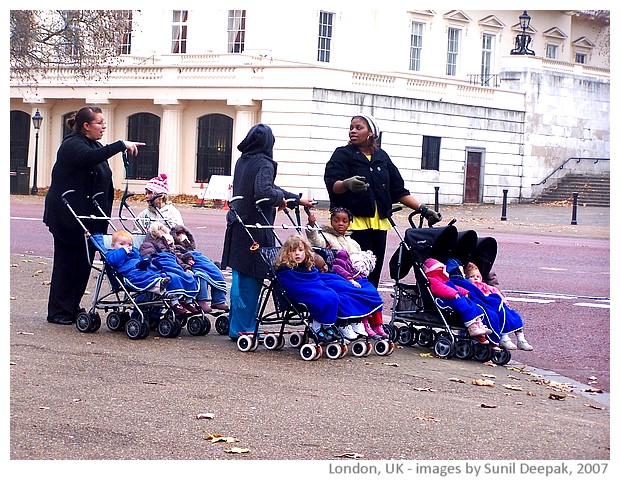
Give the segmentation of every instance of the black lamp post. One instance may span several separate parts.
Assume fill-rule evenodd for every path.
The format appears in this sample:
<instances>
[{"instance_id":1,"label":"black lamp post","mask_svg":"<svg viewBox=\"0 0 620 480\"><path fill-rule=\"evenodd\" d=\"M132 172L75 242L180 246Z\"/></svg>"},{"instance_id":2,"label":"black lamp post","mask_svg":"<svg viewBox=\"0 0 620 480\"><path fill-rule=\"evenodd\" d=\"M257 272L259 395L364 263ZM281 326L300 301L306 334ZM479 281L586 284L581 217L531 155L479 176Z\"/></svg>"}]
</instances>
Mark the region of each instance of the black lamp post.
<instances>
[{"instance_id":1,"label":"black lamp post","mask_svg":"<svg viewBox=\"0 0 620 480\"><path fill-rule=\"evenodd\" d=\"M38 108L32 118L32 121L35 132L35 151L34 162L33 181L33 185L31 191L31 195L38 195L37 178L38 156L38 146L39 132L43 118L40 113Z\"/></svg>"},{"instance_id":2,"label":"black lamp post","mask_svg":"<svg viewBox=\"0 0 620 480\"><path fill-rule=\"evenodd\" d=\"M535 55L534 51L528 48L532 40L530 35L525 32L529 28L531 18L525 10L522 15L519 16L520 24L521 30L522 28L522 33L517 35L516 38L515 48L509 53L512 55Z\"/></svg>"}]
</instances>

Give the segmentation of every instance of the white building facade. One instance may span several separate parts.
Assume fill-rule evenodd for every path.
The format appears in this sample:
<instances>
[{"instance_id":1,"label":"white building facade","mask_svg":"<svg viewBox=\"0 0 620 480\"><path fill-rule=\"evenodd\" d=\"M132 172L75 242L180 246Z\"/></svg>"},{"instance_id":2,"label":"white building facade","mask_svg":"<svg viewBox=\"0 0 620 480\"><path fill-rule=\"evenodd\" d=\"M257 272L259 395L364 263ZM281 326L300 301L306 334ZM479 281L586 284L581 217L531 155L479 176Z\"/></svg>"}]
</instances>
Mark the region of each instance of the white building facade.
<instances>
[{"instance_id":1,"label":"white building facade","mask_svg":"<svg viewBox=\"0 0 620 480\"><path fill-rule=\"evenodd\" d=\"M411 10L399 4L371 9L348 6L336 10L328 8L330 2L314 2L319 6L295 5L295 22L281 22L270 8L132 11L131 37L127 36L127 52L103 80L71 80L71 71L50 73L36 87L12 81L10 90L11 118L11 168L33 164L35 141L29 119L38 110L44 118L38 140L38 187L48 186L57 149L66 131L63 126L66 116L83 105L100 105L108 124L103 143L122 138L148 142L130 169L129 189L141 193L147 180L161 171L168 175L172 193L196 194L216 175L230 175L239 155L236 146L254 123L268 123L276 137L274 158L278 163L278 186L321 200L327 199L323 178L324 167L334 149L347 143L350 118L359 111L374 115L382 132L381 143L399 169L413 195L430 204L438 191L441 204L500 203L506 189L509 202L529 201L536 192L535 186L569 159L601 159L605 162L578 161L579 168L610 170L610 102L609 25L584 11L528 11L531 21L527 30L534 55L511 55L517 35L523 32L518 20L523 11ZM119 157L110 160L117 188L125 183L125 170Z\"/></svg>"}]
</instances>

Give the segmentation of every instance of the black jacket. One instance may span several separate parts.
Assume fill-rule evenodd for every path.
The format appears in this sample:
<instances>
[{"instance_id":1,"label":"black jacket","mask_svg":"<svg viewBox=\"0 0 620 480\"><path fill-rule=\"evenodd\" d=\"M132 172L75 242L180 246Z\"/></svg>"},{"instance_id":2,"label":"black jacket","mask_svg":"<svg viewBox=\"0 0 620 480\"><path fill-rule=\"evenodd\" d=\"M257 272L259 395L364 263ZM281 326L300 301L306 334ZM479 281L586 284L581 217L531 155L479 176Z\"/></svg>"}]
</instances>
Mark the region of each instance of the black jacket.
<instances>
[{"instance_id":1,"label":"black jacket","mask_svg":"<svg viewBox=\"0 0 620 480\"><path fill-rule=\"evenodd\" d=\"M401 197L410 193L404 186L404 181L400 173L385 151L378 149L372 156L370 161L354 145L346 145L335 150L325 168L324 179L330 200L330 208L340 206L349 209L354 217L374 217L376 203L380 218L387 218L389 210ZM346 179L354 176L364 176L369 186L368 190L360 193L355 193L348 191L343 194L337 194L333 192L333 186L336 181Z\"/></svg>"},{"instance_id":2,"label":"black jacket","mask_svg":"<svg viewBox=\"0 0 620 480\"><path fill-rule=\"evenodd\" d=\"M96 199L106 214L110 216L114 197L112 173L107 161L112 156L125 150L125 144L120 140L105 147L99 142L90 139L79 133L71 133L65 137L58 150L57 158L52 170L51 184L46 196L43 220L53 235L66 242L77 241L83 237L84 231L63 202L61 196L65 191L76 190L65 197L77 215L102 215L93 205L92 196L97 193L102 192ZM106 233L108 223L104 221L82 220L91 233Z\"/></svg>"},{"instance_id":3,"label":"black jacket","mask_svg":"<svg viewBox=\"0 0 620 480\"><path fill-rule=\"evenodd\" d=\"M237 147L242 153L235 166L233 177L233 196L242 196L243 199L230 203L231 208L226 217L227 222L222 259L222 268L230 267L246 275L261 279L267 276L268 266L262 259L258 250L251 252L252 238L262 247L275 247L275 237L272 229L246 229L238 221L233 211L237 212L245 225L273 225L278 207L285 198L299 200L299 196L282 189L274 184L277 171L277 164L272 158L275 139L269 125L257 124L251 128L246 137ZM269 200L259 205L266 220L257 209L255 201L264 198Z\"/></svg>"}]
</instances>

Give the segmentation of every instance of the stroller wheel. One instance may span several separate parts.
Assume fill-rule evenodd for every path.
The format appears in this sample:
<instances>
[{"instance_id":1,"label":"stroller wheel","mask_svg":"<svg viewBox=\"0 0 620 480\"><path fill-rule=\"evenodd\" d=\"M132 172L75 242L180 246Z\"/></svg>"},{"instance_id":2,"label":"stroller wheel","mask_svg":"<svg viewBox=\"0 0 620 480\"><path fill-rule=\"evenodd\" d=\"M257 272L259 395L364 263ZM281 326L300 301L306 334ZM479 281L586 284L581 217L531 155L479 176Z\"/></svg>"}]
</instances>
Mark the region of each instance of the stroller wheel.
<instances>
[{"instance_id":1,"label":"stroller wheel","mask_svg":"<svg viewBox=\"0 0 620 480\"><path fill-rule=\"evenodd\" d=\"M377 341L375 345L375 353L380 356L385 356L390 354L393 350L393 343L391 342L387 339L382 339L378 341ZM390 344L392 344L392 348L390 348Z\"/></svg>"},{"instance_id":2,"label":"stroller wheel","mask_svg":"<svg viewBox=\"0 0 620 480\"><path fill-rule=\"evenodd\" d=\"M451 358L454 354L454 346L451 340L443 335L438 338L433 346L434 351L437 356L441 358Z\"/></svg>"},{"instance_id":3,"label":"stroller wheel","mask_svg":"<svg viewBox=\"0 0 620 480\"><path fill-rule=\"evenodd\" d=\"M188 332L190 335L197 336L201 335L204 328L204 323L201 315L194 315L188 318L186 327Z\"/></svg>"},{"instance_id":4,"label":"stroller wheel","mask_svg":"<svg viewBox=\"0 0 620 480\"><path fill-rule=\"evenodd\" d=\"M342 354L342 345L338 343L331 343L326 346L326 355L329 359L334 360L340 358Z\"/></svg>"},{"instance_id":5,"label":"stroller wheel","mask_svg":"<svg viewBox=\"0 0 620 480\"><path fill-rule=\"evenodd\" d=\"M280 335L278 343L278 345L276 348L276 350L280 350L285 347L286 342L286 338L284 335Z\"/></svg>"},{"instance_id":6,"label":"stroller wheel","mask_svg":"<svg viewBox=\"0 0 620 480\"><path fill-rule=\"evenodd\" d=\"M91 326L89 332L96 332L101 326L101 320L100 315L96 312L94 312L91 316Z\"/></svg>"},{"instance_id":7,"label":"stroller wheel","mask_svg":"<svg viewBox=\"0 0 620 480\"><path fill-rule=\"evenodd\" d=\"M478 361L483 363L488 361L492 359L493 354L493 350L491 349L489 345L485 344L476 343L474 346L474 353L473 358Z\"/></svg>"},{"instance_id":8,"label":"stroller wheel","mask_svg":"<svg viewBox=\"0 0 620 480\"><path fill-rule=\"evenodd\" d=\"M279 342L279 338L278 334L270 333L265 336L264 340L264 344L266 348L270 350L274 350L278 348Z\"/></svg>"},{"instance_id":9,"label":"stroller wheel","mask_svg":"<svg viewBox=\"0 0 620 480\"><path fill-rule=\"evenodd\" d=\"M457 340L455 344L455 356L459 359L464 360L468 360L472 358L474 354L474 349L470 340Z\"/></svg>"},{"instance_id":10,"label":"stroller wheel","mask_svg":"<svg viewBox=\"0 0 620 480\"><path fill-rule=\"evenodd\" d=\"M397 342L402 345L406 346L414 344L413 329L406 325L404 326L398 327L396 335Z\"/></svg>"},{"instance_id":11,"label":"stroller wheel","mask_svg":"<svg viewBox=\"0 0 620 480\"><path fill-rule=\"evenodd\" d=\"M157 326L157 329L160 336L165 338L169 338L173 337L176 330L176 321L167 315L162 319L161 319Z\"/></svg>"},{"instance_id":12,"label":"stroller wheel","mask_svg":"<svg viewBox=\"0 0 620 480\"><path fill-rule=\"evenodd\" d=\"M92 326L93 322L91 315L86 312L80 312L76 317L76 326L77 330L83 333L87 333L91 331Z\"/></svg>"},{"instance_id":13,"label":"stroller wheel","mask_svg":"<svg viewBox=\"0 0 620 480\"><path fill-rule=\"evenodd\" d=\"M120 313L116 312L112 312L107 315L106 320L106 324L109 330L114 331L120 331L123 327L123 320Z\"/></svg>"},{"instance_id":14,"label":"stroller wheel","mask_svg":"<svg viewBox=\"0 0 620 480\"><path fill-rule=\"evenodd\" d=\"M254 346L254 342L252 336L248 335L240 335L237 341L237 345L240 351L246 352L255 350ZM258 342L256 342L256 345L258 345Z\"/></svg>"},{"instance_id":15,"label":"stroller wheel","mask_svg":"<svg viewBox=\"0 0 620 480\"><path fill-rule=\"evenodd\" d=\"M371 353L373 350L373 344L369 342L367 344L367 349L363 356L366 357L368 357Z\"/></svg>"},{"instance_id":16,"label":"stroller wheel","mask_svg":"<svg viewBox=\"0 0 620 480\"><path fill-rule=\"evenodd\" d=\"M391 323L389 324L384 324L383 327L384 330L388 336L388 339L392 342L396 341L397 335L397 330Z\"/></svg>"},{"instance_id":17,"label":"stroller wheel","mask_svg":"<svg viewBox=\"0 0 620 480\"><path fill-rule=\"evenodd\" d=\"M317 345L309 343L303 345L300 349L300 355L303 360L308 361L316 360L318 351ZM322 348L321 351L322 354Z\"/></svg>"},{"instance_id":18,"label":"stroller wheel","mask_svg":"<svg viewBox=\"0 0 620 480\"><path fill-rule=\"evenodd\" d=\"M135 319L130 319L125 326L125 330L126 334L130 339L134 340L138 339L143 338L142 324L139 320Z\"/></svg>"},{"instance_id":19,"label":"stroller wheel","mask_svg":"<svg viewBox=\"0 0 620 480\"><path fill-rule=\"evenodd\" d=\"M429 348L433 346L436 338L436 334L430 327L425 327L419 330L419 336L417 342L420 346Z\"/></svg>"},{"instance_id":20,"label":"stroller wheel","mask_svg":"<svg viewBox=\"0 0 620 480\"><path fill-rule=\"evenodd\" d=\"M223 314L218 316L215 321L215 328L218 334L223 335L227 335L229 331L229 319L227 315Z\"/></svg>"},{"instance_id":21,"label":"stroller wheel","mask_svg":"<svg viewBox=\"0 0 620 480\"><path fill-rule=\"evenodd\" d=\"M366 341L362 339L354 341L350 346L351 348L352 355L356 357L361 357L365 355L368 349L368 345Z\"/></svg>"},{"instance_id":22,"label":"stroller wheel","mask_svg":"<svg viewBox=\"0 0 620 480\"><path fill-rule=\"evenodd\" d=\"M291 347L296 348L300 348L301 346L304 342L304 334L301 332L292 332L289 336L289 343Z\"/></svg>"},{"instance_id":23,"label":"stroller wheel","mask_svg":"<svg viewBox=\"0 0 620 480\"><path fill-rule=\"evenodd\" d=\"M499 351L494 351L491 360L494 363L500 366L505 365L510 362L511 358L511 352L503 347L499 347L502 349Z\"/></svg>"},{"instance_id":24,"label":"stroller wheel","mask_svg":"<svg viewBox=\"0 0 620 480\"><path fill-rule=\"evenodd\" d=\"M205 316L203 314L202 318L203 328L200 334L202 336L206 335L210 332L211 328L211 323L209 319ZM228 331L225 332L228 333Z\"/></svg>"}]
</instances>

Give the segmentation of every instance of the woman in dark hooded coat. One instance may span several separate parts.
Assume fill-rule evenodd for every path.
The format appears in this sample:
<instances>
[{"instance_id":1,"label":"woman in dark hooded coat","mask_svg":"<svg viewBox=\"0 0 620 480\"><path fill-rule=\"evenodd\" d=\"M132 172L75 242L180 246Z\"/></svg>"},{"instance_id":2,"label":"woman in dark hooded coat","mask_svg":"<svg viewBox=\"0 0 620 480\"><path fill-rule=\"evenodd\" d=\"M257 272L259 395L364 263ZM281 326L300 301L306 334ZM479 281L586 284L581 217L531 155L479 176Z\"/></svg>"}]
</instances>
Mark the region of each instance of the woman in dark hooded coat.
<instances>
[{"instance_id":1,"label":"woman in dark hooded coat","mask_svg":"<svg viewBox=\"0 0 620 480\"><path fill-rule=\"evenodd\" d=\"M245 138L236 148L242 153L236 164L233 177L233 197L242 196L242 199L235 201L234 208L245 225L265 224L265 220L257 210L255 202L260 199L267 198L268 202L263 202L259 205L269 223L273 225L277 210L287 206L285 200L294 199L300 204L312 208L312 199L300 199L300 196L282 189L274 184L277 171L277 164L273 159L273 149L275 138L270 127L264 124L257 124L251 128ZM222 268L230 267L232 271L232 281L230 295L229 336L235 341L241 333L255 331L258 301L263 279L267 277L268 268L257 249L251 250L252 240L233 212L229 211L226 218L227 222L222 259ZM269 229L253 229L250 234L261 247L275 247L275 233Z\"/></svg>"}]
</instances>

